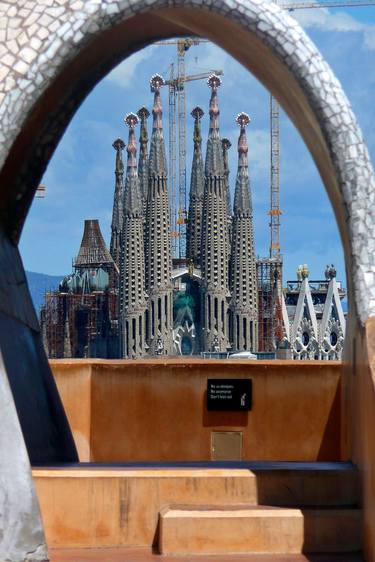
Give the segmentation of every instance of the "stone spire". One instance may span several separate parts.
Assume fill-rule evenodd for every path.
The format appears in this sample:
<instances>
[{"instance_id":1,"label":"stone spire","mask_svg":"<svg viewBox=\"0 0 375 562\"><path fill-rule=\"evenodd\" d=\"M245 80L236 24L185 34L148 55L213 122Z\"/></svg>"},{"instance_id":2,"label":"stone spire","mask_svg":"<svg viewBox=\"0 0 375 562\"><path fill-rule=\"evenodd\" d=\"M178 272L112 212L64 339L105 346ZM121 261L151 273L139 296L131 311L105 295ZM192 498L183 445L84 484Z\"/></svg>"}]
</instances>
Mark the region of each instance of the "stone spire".
<instances>
[{"instance_id":1,"label":"stone spire","mask_svg":"<svg viewBox=\"0 0 375 562\"><path fill-rule=\"evenodd\" d=\"M224 171L226 183L227 195L227 202L228 216L231 216L231 201L229 181L229 171L228 152L232 145L229 139L227 138L223 138L221 142L222 142L223 157L224 167Z\"/></svg>"},{"instance_id":2,"label":"stone spire","mask_svg":"<svg viewBox=\"0 0 375 562\"><path fill-rule=\"evenodd\" d=\"M227 243L228 261L228 265L229 277L231 270L231 258L232 230L232 209L230 192L229 179L229 169L228 152L232 145L228 138L223 138L221 142L222 142L223 157L224 164L225 184L227 200ZM229 278L229 286L231 286L230 277Z\"/></svg>"},{"instance_id":3,"label":"stone spire","mask_svg":"<svg viewBox=\"0 0 375 562\"><path fill-rule=\"evenodd\" d=\"M203 199L205 178L201 147L202 142L201 129L201 120L204 113L200 107L195 107L191 113L194 120L194 134L193 138L194 144L194 149L191 174L191 179L189 205L189 211L187 233L187 258L193 261L195 265L200 265L201 236L202 216Z\"/></svg>"},{"instance_id":4,"label":"stone spire","mask_svg":"<svg viewBox=\"0 0 375 562\"><path fill-rule=\"evenodd\" d=\"M238 167L235 190L233 218L233 228L231 262L231 290L232 294L231 311L233 349L237 351L257 351L258 343L258 316L257 295L256 264L253 229L252 208L248 167L248 145L246 133L246 128L250 121L249 116L245 113L241 113L237 116L236 121L240 128L238 143Z\"/></svg>"},{"instance_id":5,"label":"stone spire","mask_svg":"<svg viewBox=\"0 0 375 562\"><path fill-rule=\"evenodd\" d=\"M108 267L113 266L113 259L105 244L100 228L98 219L88 219L84 221L84 231L79 251L74 263L74 267L78 269L85 269L106 266Z\"/></svg>"},{"instance_id":6,"label":"stone spire","mask_svg":"<svg viewBox=\"0 0 375 562\"><path fill-rule=\"evenodd\" d=\"M140 189L144 203L144 208L146 205L148 186L148 179L149 175L148 168L148 139L147 120L150 114L146 107L141 107L137 113L141 123L140 128L140 135L139 139L140 145L140 150L138 168L138 174L140 186Z\"/></svg>"},{"instance_id":7,"label":"stone spire","mask_svg":"<svg viewBox=\"0 0 375 562\"><path fill-rule=\"evenodd\" d=\"M117 138L112 145L116 152L115 179L115 188L113 208L111 230L110 253L119 271L120 265L121 241L122 222L123 215L124 175L124 167L122 157L122 152L125 148L125 144L121 138Z\"/></svg>"},{"instance_id":8,"label":"stone spire","mask_svg":"<svg viewBox=\"0 0 375 562\"><path fill-rule=\"evenodd\" d=\"M238 169L236 183L234 202L234 214L242 213L246 213L246 215L251 216L252 212L248 166L248 145L246 133L246 128L250 121L249 116L245 113L239 113L236 119L237 124L240 126L240 133L238 141Z\"/></svg>"},{"instance_id":9,"label":"stone spire","mask_svg":"<svg viewBox=\"0 0 375 562\"><path fill-rule=\"evenodd\" d=\"M220 138L219 125L219 116L220 112L219 107L217 92L221 84L221 80L219 76L213 74L208 78L207 83L211 90L211 95L209 107L210 125L206 151L205 172L206 177L210 175L224 175L224 165L223 152Z\"/></svg>"},{"instance_id":10,"label":"stone spire","mask_svg":"<svg viewBox=\"0 0 375 562\"><path fill-rule=\"evenodd\" d=\"M227 195L223 153L219 129L219 108L217 91L221 83L220 78L214 74L209 77L207 82L211 90L211 95L209 112L210 116L210 126L207 147L205 167L205 183L202 216L202 230L201 263L203 283L202 322L204 330L204 349L209 350L216 350L225 351L229 348L227 315L229 294L228 281L228 252Z\"/></svg>"},{"instance_id":11,"label":"stone spire","mask_svg":"<svg viewBox=\"0 0 375 562\"><path fill-rule=\"evenodd\" d=\"M162 106L160 90L165 83L163 78L159 75L155 74L150 81L151 90L154 94L154 103L152 111L153 117L153 128L151 140L149 162L149 175L158 176L167 176L167 165L162 123Z\"/></svg>"},{"instance_id":12,"label":"stone spire","mask_svg":"<svg viewBox=\"0 0 375 562\"><path fill-rule=\"evenodd\" d=\"M120 291L120 305L121 355L128 358L138 358L144 356L146 349L146 311L147 305L145 291L145 269L143 229L143 201L138 177L136 156L137 148L135 129L139 119L135 113L129 113L124 120L129 129L129 137L127 149L127 169L124 196L123 211L122 249L121 256Z\"/></svg>"},{"instance_id":13,"label":"stone spire","mask_svg":"<svg viewBox=\"0 0 375 562\"><path fill-rule=\"evenodd\" d=\"M142 216L143 212L143 202L137 170L137 162L136 158L137 148L137 144L135 134L135 127L139 121L137 116L133 113L129 113L124 120L129 129L129 136L127 148L127 152L128 156L127 161L127 170L124 194L124 220L126 216Z\"/></svg>"},{"instance_id":14,"label":"stone spire","mask_svg":"<svg viewBox=\"0 0 375 562\"><path fill-rule=\"evenodd\" d=\"M173 291L171 281L171 259L170 226L167 175L167 166L162 124L162 109L160 89L164 82L163 78L156 74L150 80L151 90L154 94L153 117L153 128L150 146L149 169L149 180L147 197L145 254L146 262L146 290L149 296L148 339L151 354L172 354L173 304Z\"/></svg>"}]
</instances>

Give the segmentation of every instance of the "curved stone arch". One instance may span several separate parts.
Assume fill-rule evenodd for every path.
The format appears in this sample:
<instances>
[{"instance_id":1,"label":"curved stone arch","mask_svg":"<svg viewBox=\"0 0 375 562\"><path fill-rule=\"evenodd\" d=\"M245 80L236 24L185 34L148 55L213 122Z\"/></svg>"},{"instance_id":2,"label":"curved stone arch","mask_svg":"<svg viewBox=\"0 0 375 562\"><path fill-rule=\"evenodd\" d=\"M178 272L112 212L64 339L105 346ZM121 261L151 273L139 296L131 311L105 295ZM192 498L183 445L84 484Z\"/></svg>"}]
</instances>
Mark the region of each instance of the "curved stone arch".
<instances>
[{"instance_id":1,"label":"curved stone arch","mask_svg":"<svg viewBox=\"0 0 375 562\"><path fill-rule=\"evenodd\" d=\"M0 226L7 236L1 235L0 256L1 264L8 263L11 269L18 259L17 250L9 242L17 243L34 192L54 149L76 109L95 84L122 59L158 38L194 34L209 38L222 47L252 72L277 98L302 135L318 167L334 209L345 252L351 315L362 323L375 314L375 267L371 260L375 245L374 212L375 204L375 181L367 150L349 104L339 84L316 48L296 22L275 5L253 0L118 0L27 0L20 9L10 1L2 3L4 13L0 15L0 35L8 38L0 48L0 118L2 126L0 132ZM20 320L24 326L36 330L35 317L30 311L29 297L19 288L22 271L11 278L15 289L8 298L0 297L0 314ZM24 458L11 468L22 475L27 473ZM26 535L21 521L19 531L11 537L13 544ZM32 544L25 545L25 552L39 548L40 544L31 539ZM35 347L34 360L42 362L42 351ZM41 529L38 510L34 508L36 521L34 528ZM5 377L9 369L0 363L0 376ZM4 397L11 404L10 389L4 388ZM24 513L30 508L20 505L18 509ZM30 476L26 475L25 480L32 490ZM6 478L2 483L1 490L9 483ZM37 559L43 559L45 553L41 551ZM21 446L22 436L16 437ZM0 275L0 289L4 281ZM24 542L18 542L22 551Z\"/></svg>"}]
</instances>

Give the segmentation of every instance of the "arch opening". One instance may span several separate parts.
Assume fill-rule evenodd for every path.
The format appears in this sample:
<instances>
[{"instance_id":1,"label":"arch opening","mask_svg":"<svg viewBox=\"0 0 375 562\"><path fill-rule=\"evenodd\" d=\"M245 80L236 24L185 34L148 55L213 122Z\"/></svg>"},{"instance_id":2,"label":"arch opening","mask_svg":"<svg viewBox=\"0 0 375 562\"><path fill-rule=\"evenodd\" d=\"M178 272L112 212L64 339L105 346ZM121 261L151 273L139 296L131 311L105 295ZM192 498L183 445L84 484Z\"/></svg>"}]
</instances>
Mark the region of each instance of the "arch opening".
<instances>
[{"instance_id":1,"label":"arch opening","mask_svg":"<svg viewBox=\"0 0 375 562\"><path fill-rule=\"evenodd\" d=\"M7 230L14 241L18 240L24 219L31 200L32 190L25 191L25 177L30 178L30 185L38 182L52 152L75 110L95 84L120 60L155 39L155 27L159 28L157 38L172 37L194 33L200 36L210 38L238 60L264 85L275 95L300 132L316 163L332 203L335 213L342 216L343 206L333 165L322 130L303 91L290 70L281 64L277 57L256 35L243 30L236 30L236 24L232 22L228 23L220 14L213 14L209 26L198 17L199 10L176 8L167 8L154 13L147 13L123 21L93 38L89 44L78 53L59 74L34 109L35 115L24 128L23 137L23 148L28 132L28 124L35 127L38 118L42 119L45 107L51 109L51 100L55 98L57 89L64 92L64 96L59 96L59 103L45 117L46 121L33 145L35 151L29 158L24 158L20 173L14 179L16 186L15 191L24 192L13 204L13 210L18 219L14 222L12 218L13 213L7 213L6 221L12 221ZM344 247L346 262L350 269L351 254L348 250L349 242L346 230L341 219L338 224ZM20 136L4 168L7 185L12 184L7 174L11 172L8 162L14 165L21 140ZM52 119L56 128L48 131L49 142L46 147L43 139ZM64 84L72 73L80 78L71 82L65 94ZM348 300L351 301L351 277L348 276L349 291ZM39 144L44 145L44 151L42 155L40 148ZM30 171L29 163L31 159L34 164ZM64 104L64 112L60 111ZM241 35L236 36L235 30Z\"/></svg>"},{"instance_id":2,"label":"arch opening","mask_svg":"<svg viewBox=\"0 0 375 562\"><path fill-rule=\"evenodd\" d=\"M1 240L1 259L8 267L2 268L11 279L3 304L0 319L2 326L1 349L4 356L4 373L11 380L20 357L26 358L25 347L30 352L24 367L29 372L37 372L48 405L54 392L53 387L46 382L50 374L40 342L40 337L30 338L37 330L28 294L24 287L22 266L15 248L36 187L59 140L74 112L88 92L119 60L156 39L194 34L211 39L239 61L273 93L298 129L316 162L334 209L345 252L351 319L347 346L354 373L356 351L368 359L365 336L357 344L353 339L354 329L375 313L375 300L370 298L373 279L368 280L370 262L362 250L364 241L372 240L372 235L362 236L359 228L364 224L358 211L365 212L371 201L362 195L374 192L373 172L356 123L339 86L313 46L287 16L267 4L265 8L249 1L248 6L234 5L228 0L192 7L169 6L167 0L150 0L147 8L142 4L133 4L131 15L124 3L114 9L119 11L113 15L113 4L98 7L98 11L87 16L80 31L82 38L75 47L67 40L62 42L61 56L49 63L53 70L40 89L31 87L32 95L21 94L21 105L9 101L8 107L13 114L13 121L2 154L4 165L1 171L0 218L5 234ZM64 420L59 403L55 402L50 422L38 424L47 431L52 427L56 446L49 460L64 451L59 458L63 460L75 459L75 453L69 432L63 422L56 425L53 419ZM20 343L19 353L14 357L8 353L15 340ZM357 448L366 463L364 437ZM333 101L323 101L323 91L333 93ZM42 437L46 443L51 444L51 433ZM63 447L55 440L58 434L63 436ZM351 453L351 443L346 443L346 449ZM21 472L26 472L23 458ZM295 45L301 40L302 49ZM41 70L36 62L34 70ZM329 116L330 109L335 120Z\"/></svg>"}]
</instances>

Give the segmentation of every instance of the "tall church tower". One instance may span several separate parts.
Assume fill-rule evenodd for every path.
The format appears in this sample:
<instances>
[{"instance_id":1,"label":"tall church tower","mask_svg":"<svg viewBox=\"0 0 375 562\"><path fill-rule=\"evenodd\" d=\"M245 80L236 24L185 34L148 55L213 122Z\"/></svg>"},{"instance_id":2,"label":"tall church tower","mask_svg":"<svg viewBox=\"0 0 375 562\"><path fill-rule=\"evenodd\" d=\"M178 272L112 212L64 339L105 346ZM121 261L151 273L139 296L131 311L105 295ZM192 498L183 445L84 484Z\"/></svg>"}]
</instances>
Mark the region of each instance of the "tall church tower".
<instances>
[{"instance_id":1,"label":"tall church tower","mask_svg":"<svg viewBox=\"0 0 375 562\"><path fill-rule=\"evenodd\" d=\"M249 116L245 113L240 113L237 117L236 121L240 127L240 133L238 143L238 167L235 190L233 219L231 265L231 291L232 295L231 312L233 350L238 351L257 351L258 345L258 316L256 270L253 227L252 208L248 167L248 145L246 133L246 128L250 121Z\"/></svg>"},{"instance_id":2,"label":"tall church tower","mask_svg":"<svg viewBox=\"0 0 375 562\"><path fill-rule=\"evenodd\" d=\"M120 286L120 318L121 340L121 356L129 358L139 358L144 356L146 349L146 329L145 322L147 305L145 291L145 269L143 229L144 225L143 208L143 200L137 172L135 127L138 122L138 116L130 112L124 120L129 129L129 137L127 149L128 156L123 208L123 221Z\"/></svg>"},{"instance_id":3,"label":"tall church tower","mask_svg":"<svg viewBox=\"0 0 375 562\"><path fill-rule=\"evenodd\" d=\"M225 351L229 348L228 333L228 301L230 296L228 285L228 217L226 180L223 153L219 130L219 108L217 91L221 83L220 78L213 73L207 81L211 90L210 109L209 107L210 122L205 165L205 182L202 219L202 231L201 262L203 285L202 310L202 323L204 330L204 350Z\"/></svg>"},{"instance_id":4,"label":"tall church tower","mask_svg":"<svg viewBox=\"0 0 375 562\"><path fill-rule=\"evenodd\" d=\"M147 120L150 114L146 107L141 107L137 113L140 120L140 138L139 136L140 149L138 165L138 174L140 186L140 189L144 204L144 210L146 210L146 206L148 187L149 174L148 163L148 139Z\"/></svg>"},{"instance_id":5,"label":"tall church tower","mask_svg":"<svg viewBox=\"0 0 375 562\"><path fill-rule=\"evenodd\" d=\"M169 208L167 178L167 166L162 124L162 109L160 89L164 82L162 77L156 73L150 80L151 89L154 93L153 118L153 128L150 145L149 166L149 178L147 198L145 255L146 261L146 290L149 296L149 311L147 325L148 340L151 355L160 354L171 354L173 346L173 290L171 280L171 253Z\"/></svg>"},{"instance_id":6,"label":"tall church tower","mask_svg":"<svg viewBox=\"0 0 375 562\"><path fill-rule=\"evenodd\" d=\"M201 257L201 240L202 214L205 179L201 147L202 143L201 128L201 120L204 113L200 107L195 107L191 113L194 119L194 134L193 138L194 144L194 149L191 174L191 179L189 205L188 225L187 230L187 258L193 261L195 265L200 265Z\"/></svg>"},{"instance_id":7,"label":"tall church tower","mask_svg":"<svg viewBox=\"0 0 375 562\"><path fill-rule=\"evenodd\" d=\"M227 199L227 226L228 224L227 233L227 242L228 264L228 271L229 275L228 282L229 287L231 287L231 282L230 278L231 272L231 256L232 234L232 209L230 192L229 177L230 170L229 169L229 165L228 152L232 145L232 144L228 138L223 138L221 142L222 142L223 154L224 165L225 179Z\"/></svg>"},{"instance_id":8,"label":"tall church tower","mask_svg":"<svg viewBox=\"0 0 375 562\"><path fill-rule=\"evenodd\" d=\"M229 179L229 174L230 172L229 167L228 152L232 145L228 138L223 138L221 142L222 142L223 154L224 164L225 178L226 182L227 200L228 222L230 229L231 219L231 209L232 209L230 192Z\"/></svg>"},{"instance_id":9,"label":"tall church tower","mask_svg":"<svg viewBox=\"0 0 375 562\"><path fill-rule=\"evenodd\" d=\"M122 157L122 152L125 147L125 145L122 139L118 138L113 142L113 147L116 151L115 180L115 188L112 218L111 230L110 253L119 272L120 266L120 258L122 242L121 238L122 234L123 205L124 189L124 167Z\"/></svg>"}]
</instances>

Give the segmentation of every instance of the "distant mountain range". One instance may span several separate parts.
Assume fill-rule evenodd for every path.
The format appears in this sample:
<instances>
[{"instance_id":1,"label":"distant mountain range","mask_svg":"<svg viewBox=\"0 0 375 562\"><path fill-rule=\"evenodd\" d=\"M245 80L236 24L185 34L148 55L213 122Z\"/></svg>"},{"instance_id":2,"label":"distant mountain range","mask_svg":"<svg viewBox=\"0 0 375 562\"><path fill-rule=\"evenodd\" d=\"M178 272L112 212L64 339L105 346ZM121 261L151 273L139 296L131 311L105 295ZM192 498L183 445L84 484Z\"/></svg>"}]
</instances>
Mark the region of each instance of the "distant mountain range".
<instances>
[{"instance_id":1,"label":"distant mountain range","mask_svg":"<svg viewBox=\"0 0 375 562\"><path fill-rule=\"evenodd\" d=\"M36 310L39 316L40 309L43 304L45 292L52 291L57 289L61 280L63 279L64 275L58 276L54 276L41 273L32 272L26 271L26 275L32 299Z\"/></svg>"}]
</instances>

